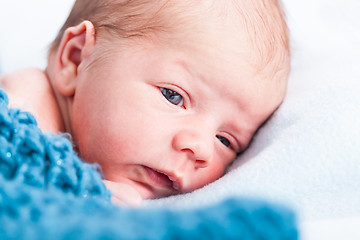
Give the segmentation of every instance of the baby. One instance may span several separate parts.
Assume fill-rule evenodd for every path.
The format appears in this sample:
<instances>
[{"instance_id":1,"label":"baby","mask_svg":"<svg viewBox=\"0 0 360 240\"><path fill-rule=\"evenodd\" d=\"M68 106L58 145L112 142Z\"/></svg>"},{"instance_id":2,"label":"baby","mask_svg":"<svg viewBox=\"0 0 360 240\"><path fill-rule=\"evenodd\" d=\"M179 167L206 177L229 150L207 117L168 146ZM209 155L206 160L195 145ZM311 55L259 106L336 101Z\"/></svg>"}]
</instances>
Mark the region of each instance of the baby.
<instances>
[{"instance_id":1,"label":"baby","mask_svg":"<svg viewBox=\"0 0 360 240\"><path fill-rule=\"evenodd\" d=\"M286 91L290 60L286 25L278 1L273 0L143 0L77 0L67 20L50 48L46 70L26 69L1 77L2 88L7 92L11 105L34 113L41 129L55 133L68 131L72 136L76 150L85 161L97 163L102 167L105 183L113 195L113 200L131 205L139 205L143 199L156 198L193 191L221 177L227 167L237 155L246 149L256 131L283 101Z\"/></svg>"}]
</instances>

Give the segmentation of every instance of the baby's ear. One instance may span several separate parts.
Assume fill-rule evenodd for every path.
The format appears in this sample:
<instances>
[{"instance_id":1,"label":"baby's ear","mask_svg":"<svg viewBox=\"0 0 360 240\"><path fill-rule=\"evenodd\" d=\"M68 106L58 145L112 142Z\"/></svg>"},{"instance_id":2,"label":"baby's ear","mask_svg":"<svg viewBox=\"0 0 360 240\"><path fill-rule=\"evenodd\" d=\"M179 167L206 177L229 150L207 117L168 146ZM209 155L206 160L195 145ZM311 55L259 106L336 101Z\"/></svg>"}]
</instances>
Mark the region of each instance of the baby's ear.
<instances>
[{"instance_id":1,"label":"baby's ear","mask_svg":"<svg viewBox=\"0 0 360 240\"><path fill-rule=\"evenodd\" d=\"M95 45L95 32L94 27L92 23L88 21L84 21L76 26L67 28L64 33L56 55L54 70L54 77L53 81L54 87L61 95L69 97L74 95L76 90L78 69L80 65L85 63L90 57Z\"/></svg>"}]
</instances>

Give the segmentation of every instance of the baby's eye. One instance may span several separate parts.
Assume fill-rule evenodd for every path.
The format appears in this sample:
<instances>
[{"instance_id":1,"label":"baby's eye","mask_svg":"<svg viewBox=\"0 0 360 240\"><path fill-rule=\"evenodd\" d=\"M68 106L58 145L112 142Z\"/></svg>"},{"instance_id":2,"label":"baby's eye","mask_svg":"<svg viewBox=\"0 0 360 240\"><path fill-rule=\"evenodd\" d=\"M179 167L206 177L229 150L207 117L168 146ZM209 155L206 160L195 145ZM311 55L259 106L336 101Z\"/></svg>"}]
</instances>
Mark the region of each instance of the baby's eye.
<instances>
[{"instance_id":1,"label":"baby's eye","mask_svg":"<svg viewBox=\"0 0 360 240\"><path fill-rule=\"evenodd\" d=\"M218 135L216 135L216 136L222 144L226 145L225 146L230 148L231 146L231 145L230 141L226 138L222 136Z\"/></svg>"},{"instance_id":2,"label":"baby's eye","mask_svg":"<svg viewBox=\"0 0 360 240\"><path fill-rule=\"evenodd\" d=\"M177 92L170 89L160 87L160 90L164 97L171 103L178 106L182 106L183 104L183 97L178 93Z\"/></svg>"}]
</instances>

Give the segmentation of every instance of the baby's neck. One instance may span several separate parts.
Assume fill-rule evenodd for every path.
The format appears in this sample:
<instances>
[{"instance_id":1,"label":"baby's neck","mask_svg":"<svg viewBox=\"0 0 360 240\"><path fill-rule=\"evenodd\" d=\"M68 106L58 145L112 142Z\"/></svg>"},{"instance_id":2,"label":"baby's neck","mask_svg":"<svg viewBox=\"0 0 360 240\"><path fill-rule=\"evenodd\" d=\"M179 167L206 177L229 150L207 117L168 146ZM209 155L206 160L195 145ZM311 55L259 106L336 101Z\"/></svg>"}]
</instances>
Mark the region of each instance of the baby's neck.
<instances>
[{"instance_id":1,"label":"baby's neck","mask_svg":"<svg viewBox=\"0 0 360 240\"><path fill-rule=\"evenodd\" d=\"M63 122L59 108L50 83L45 72L34 68L28 68L6 75L0 77L0 88L4 89L8 95L10 104L10 107L15 107L25 111L31 112L35 116L39 126L44 132L51 132L55 134L59 132L63 132L64 130Z\"/></svg>"}]
</instances>

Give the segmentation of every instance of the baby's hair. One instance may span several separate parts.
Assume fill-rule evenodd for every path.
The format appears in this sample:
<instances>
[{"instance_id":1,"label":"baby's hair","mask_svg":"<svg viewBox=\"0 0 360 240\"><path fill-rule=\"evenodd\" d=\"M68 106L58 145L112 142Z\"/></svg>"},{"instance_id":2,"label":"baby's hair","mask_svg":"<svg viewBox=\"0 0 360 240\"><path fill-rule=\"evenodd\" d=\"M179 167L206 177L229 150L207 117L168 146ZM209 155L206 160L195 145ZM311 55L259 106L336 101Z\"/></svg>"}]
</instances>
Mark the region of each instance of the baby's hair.
<instances>
[{"instance_id":1,"label":"baby's hair","mask_svg":"<svg viewBox=\"0 0 360 240\"><path fill-rule=\"evenodd\" d=\"M151 0L76 0L72 9L66 21L60 30L57 36L50 46L50 53L56 50L60 44L62 36L67 28L78 24L85 20L88 20L94 24L95 33L98 38L99 33L104 31L111 34L113 36L117 36L124 39L135 38L144 38L160 32L166 32L165 28L169 26L171 21L173 18L163 10L169 6L172 1L166 0L161 1Z\"/></svg>"},{"instance_id":2,"label":"baby's hair","mask_svg":"<svg viewBox=\"0 0 360 240\"><path fill-rule=\"evenodd\" d=\"M111 42L114 38L127 39L140 39L144 38L152 40L157 37L170 36L174 33L184 30L189 31L186 26L193 22L194 17L200 17L195 10L192 14L187 14L183 7L196 7L197 4L204 4L209 7L209 11L217 11L221 12L221 9L235 9L240 15L239 21L243 23L241 26L246 28L249 40L254 47L255 52L253 56L256 67L259 71L263 71L268 68L272 69L274 75L285 64L289 64L289 55L288 32L279 0L182 0L178 1L172 0L76 0L72 9L65 23L52 43L50 49L50 54L55 52L59 46L63 35L67 28L79 24L84 20L88 20L94 24L96 37L108 38Z\"/></svg>"},{"instance_id":3,"label":"baby's hair","mask_svg":"<svg viewBox=\"0 0 360 240\"><path fill-rule=\"evenodd\" d=\"M264 71L269 75L269 71L265 71L267 69L271 71L270 74L275 75L279 71L286 71L281 74L285 74L286 78L290 67L290 55L288 30L285 19L285 15L282 9L281 2L278 0L244 0L240 1L234 1L240 10L245 4L245 11L241 11L247 28L250 39L253 44L254 48L257 53L253 55L257 66L255 67L260 71ZM251 15L246 14L248 12L252 12L255 13Z\"/></svg>"}]
</instances>

